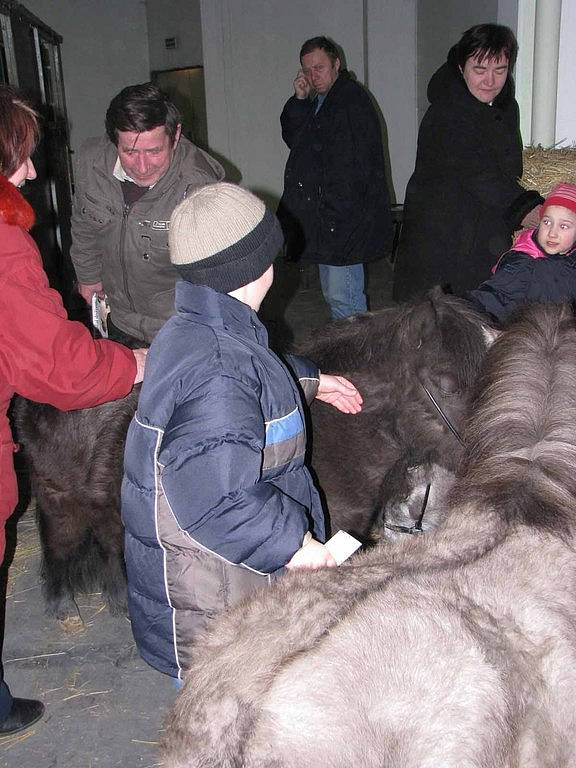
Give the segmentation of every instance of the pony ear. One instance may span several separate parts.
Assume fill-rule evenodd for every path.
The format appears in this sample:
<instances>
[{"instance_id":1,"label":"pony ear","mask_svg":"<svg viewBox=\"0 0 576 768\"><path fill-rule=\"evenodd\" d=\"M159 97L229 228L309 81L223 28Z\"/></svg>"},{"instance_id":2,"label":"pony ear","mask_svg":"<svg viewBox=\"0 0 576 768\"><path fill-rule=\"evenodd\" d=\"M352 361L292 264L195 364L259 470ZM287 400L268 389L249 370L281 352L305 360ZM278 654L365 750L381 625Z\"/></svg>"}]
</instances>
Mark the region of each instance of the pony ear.
<instances>
[{"instance_id":1,"label":"pony ear","mask_svg":"<svg viewBox=\"0 0 576 768\"><path fill-rule=\"evenodd\" d=\"M414 339L413 348L420 348L438 334L439 330L439 317L437 307L437 303L445 296L440 288L435 288L427 293L425 297L414 305L410 318L410 332Z\"/></svg>"},{"instance_id":2,"label":"pony ear","mask_svg":"<svg viewBox=\"0 0 576 768\"><path fill-rule=\"evenodd\" d=\"M441 300L444 296L453 294L449 291L445 291L441 285L436 285L428 291L428 295L431 301L436 301Z\"/></svg>"},{"instance_id":3,"label":"pony ear","mask_svg":"<svg viewBox=\"0 0 576 768\"><path fill-rule=\"evenodd\" d=\"M503 332L494 328L483 325L482 328L482 332L487 344L488 348L497 340L502 333Z\"/></svg>"}]
</instances>

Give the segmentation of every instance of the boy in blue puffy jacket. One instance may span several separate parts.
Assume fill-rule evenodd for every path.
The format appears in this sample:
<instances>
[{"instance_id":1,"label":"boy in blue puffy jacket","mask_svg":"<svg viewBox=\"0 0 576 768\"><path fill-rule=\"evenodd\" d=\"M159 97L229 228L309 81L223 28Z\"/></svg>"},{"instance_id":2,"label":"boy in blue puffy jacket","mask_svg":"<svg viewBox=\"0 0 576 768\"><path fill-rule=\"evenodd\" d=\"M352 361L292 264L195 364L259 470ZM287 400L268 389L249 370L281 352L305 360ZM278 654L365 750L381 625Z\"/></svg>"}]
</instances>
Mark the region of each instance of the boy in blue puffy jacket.
<instances>
[{"instance_id":1,"label":"boy in blue puffy jacket","mask_svg":"<svg viewBox=\"0 0 576 768\"><path fill-rule=\"evenodd\" d=\"M218 183L196 190L173 211L170 233L170 258L181 278L176 287L176 315L169 319L152 344L137 412L130 427L126 444L122 507L125 529L130 614L136 643L144 659L158 669L178 679L189 664L194 638L210 617L270 580L284 568L316 568L335 564L324 544L324 519L320 499L304 461L306 437L299 385L290 370L268 347L267 334L256 313L273 280L273 262L283 242L277 218L251 193L229 183ZM362 400L356 388L344 378L324 375L309 361L293 356L288 361L309 401L316 396L348 413L359 412Z\"/></svg>"}]
</instances>

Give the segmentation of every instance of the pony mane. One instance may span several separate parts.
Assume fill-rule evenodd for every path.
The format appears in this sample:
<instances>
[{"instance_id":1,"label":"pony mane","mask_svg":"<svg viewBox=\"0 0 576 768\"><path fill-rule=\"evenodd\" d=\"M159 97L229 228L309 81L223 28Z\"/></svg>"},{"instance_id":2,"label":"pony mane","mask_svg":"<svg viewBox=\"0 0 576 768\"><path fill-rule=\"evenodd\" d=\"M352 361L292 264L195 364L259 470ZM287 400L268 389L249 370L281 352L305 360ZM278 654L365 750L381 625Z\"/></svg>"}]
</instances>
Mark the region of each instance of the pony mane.
<instances>
[{"instance_id":1,"label":"pony mane","mask_svg":"<svg viewBox=\"0 0 576 768\"><path fill-rule=\"evenodd\" d=\"M549 305L529 305L517 317L488 352L479 383L478 394L473 400L465 432L466 450L459 479L452 497L477 497L489 503L509 521L539 527L557 532L567 531L576 512L576 357L576 325L572 311L567 306Z\"/></svg>"},{"instance_id":2,"label":"pony mane","mask_svg":"<svg viewBox=\"0 0 576 768\"><path fill-rule=\"evenodd\" d=\"M435 288L428 292L425 298L417 302L384 309L335 322L316 331L294 351L308 357L322 369L332 372L367 370L377 370L382 374L387 371L392 372L396 366L404 364L407 358L417 366L419 359L428 356L436 359L440 350L446 350L459 365L451 372L458 382L458 389L468 388L475 380L480 363L485 353L487 342L483 329L489 326L489 321L467 302Z\"/></svg>"}]
</instances>

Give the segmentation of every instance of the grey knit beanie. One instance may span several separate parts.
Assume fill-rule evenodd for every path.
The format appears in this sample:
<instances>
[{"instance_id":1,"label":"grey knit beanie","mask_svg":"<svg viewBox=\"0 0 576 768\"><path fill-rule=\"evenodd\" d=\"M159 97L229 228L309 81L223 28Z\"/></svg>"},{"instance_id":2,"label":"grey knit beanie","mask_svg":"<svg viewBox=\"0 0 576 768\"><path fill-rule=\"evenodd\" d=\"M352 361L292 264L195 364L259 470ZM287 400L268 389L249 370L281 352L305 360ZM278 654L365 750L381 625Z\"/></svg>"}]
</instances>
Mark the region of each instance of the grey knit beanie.
<instances>
[{"instance_id":1,"label":"grey knit beanie","mask_svg":"<svg viewBox=\"0 0 576 768\"><path fill-rule=\"evenodd\" d=\"M277 219L265 206L261 200L248 191L231 183L220 182L207 185L195 191L176 207L172 215L169 233L170 259L183 279L189 282L208 286L220 292L227 293L254 281L262 275L274 261L283 243L283 236Z\"/></svg>"}]
</instances>

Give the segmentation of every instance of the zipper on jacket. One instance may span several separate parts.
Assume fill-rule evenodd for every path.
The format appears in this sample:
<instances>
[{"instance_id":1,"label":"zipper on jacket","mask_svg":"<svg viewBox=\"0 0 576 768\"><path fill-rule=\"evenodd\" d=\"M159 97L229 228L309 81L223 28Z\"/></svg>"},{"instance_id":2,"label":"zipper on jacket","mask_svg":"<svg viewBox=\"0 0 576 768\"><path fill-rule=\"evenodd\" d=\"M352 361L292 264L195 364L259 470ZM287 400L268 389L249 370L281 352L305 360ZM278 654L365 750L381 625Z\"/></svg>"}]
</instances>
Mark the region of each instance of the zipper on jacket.
<instances>
[{"instance_id":1,"label":"zipper on jacket","mask_svg":"<svg viewBox=\"0 0 576 768\"><path fill-rule=\"evenodd\" d=\"M121 267L123 280L124 289L132 311L135 312L135 306L129 290L127 270L126 266L125 249L124 247L126 234L128 216L132 207L125 203L123 207L119 249L119 259Z\"/></svg>"}]
</instances>

